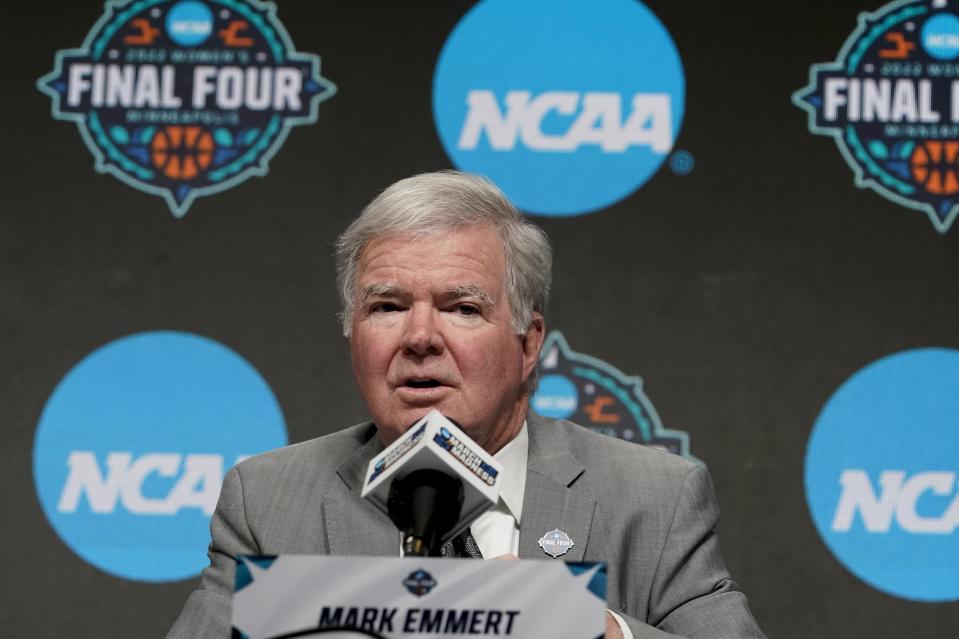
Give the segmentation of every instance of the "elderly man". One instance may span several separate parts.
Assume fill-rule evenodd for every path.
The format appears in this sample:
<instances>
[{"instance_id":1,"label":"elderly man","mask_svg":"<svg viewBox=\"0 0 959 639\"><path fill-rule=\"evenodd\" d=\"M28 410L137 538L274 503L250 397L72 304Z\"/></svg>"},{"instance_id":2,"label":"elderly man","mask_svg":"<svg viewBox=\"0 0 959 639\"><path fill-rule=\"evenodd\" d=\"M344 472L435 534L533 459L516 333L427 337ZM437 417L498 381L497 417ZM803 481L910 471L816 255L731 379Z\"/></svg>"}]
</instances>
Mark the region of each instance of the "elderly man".
<instances>
[{"instance_id":1,"label":"elderly man","mask_svg":"<svg viewBox=\"0 0 959 639\"><path fill-rule=\"evenodd\" d=\"M401 538L391 520L359 497L367 462L434 407L461 424L466 432L505 465L501 503L472 524L472 536L484 557L519 557L552 560L536 543L545 532L559 528L576 543L560 560L609 561L607 637L759 638L763 636L721 560L715 530L718 512L706 470L682 458L596 434L571 423L545 419L527 410L544 333L543 314L550 284L551 252L543 232L527 222L495 186L480 177L452 172L419 175L396 183L374 200L338 241L338 277L343 303L343 330L349 340L355 379L373 421L243 461L227 475L211 526L210 562L169 637L228 636L231 594L236 555L294 553L398 556Z\"/></svg>"}]
</instances>

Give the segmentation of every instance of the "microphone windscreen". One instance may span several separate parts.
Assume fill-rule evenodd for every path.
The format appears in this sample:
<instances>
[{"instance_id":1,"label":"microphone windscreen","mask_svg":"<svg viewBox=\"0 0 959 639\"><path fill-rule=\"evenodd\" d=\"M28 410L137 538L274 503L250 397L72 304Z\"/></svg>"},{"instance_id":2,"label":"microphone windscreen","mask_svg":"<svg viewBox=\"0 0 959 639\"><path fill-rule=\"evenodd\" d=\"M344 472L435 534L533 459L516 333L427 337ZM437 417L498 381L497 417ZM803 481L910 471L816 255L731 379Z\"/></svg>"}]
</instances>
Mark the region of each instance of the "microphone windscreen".
<instances>
[{"instance_id":1,"label":"microphone windscreen","mask_svg":"<svg viewBox=\"0 0 959 639\"><path fill-rule=\"evenodd\" d=\"M389 515L388 504L390 487L394 479L402 479L416 470L427 469L437 470L463 481L463 505L459 518L448 532L442 536L442 541L452 538L467 528L474 519L497 503L500 491L502 466L450 420L434 409L413 425L400 437L370 461L361 496Z\"/></svg>"}]
</instances>

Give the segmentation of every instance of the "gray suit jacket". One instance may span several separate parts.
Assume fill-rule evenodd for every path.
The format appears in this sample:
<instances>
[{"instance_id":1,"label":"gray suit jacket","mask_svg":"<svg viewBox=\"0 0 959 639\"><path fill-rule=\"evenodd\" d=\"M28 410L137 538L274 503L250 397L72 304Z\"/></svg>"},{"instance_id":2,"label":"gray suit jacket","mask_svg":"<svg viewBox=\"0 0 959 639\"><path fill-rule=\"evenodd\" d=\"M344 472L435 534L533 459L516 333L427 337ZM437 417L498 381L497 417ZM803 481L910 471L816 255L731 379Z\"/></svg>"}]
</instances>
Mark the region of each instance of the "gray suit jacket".
<instances>
[{"instance_id":1,"label":"gray suit jacket","mask_svg":"<svg viewBox=\"0 0 959 639\"><path fill-rule=\"evenodd\" d=\"M536 543L544 533L559 527L576 543L560 560L609 562L608 605L624 617L637 639L695 638L712 639L764 638L747 607L746 598L730 577L721 559L715 529L719 512L707 470L680 457L597 434L569 422L546 419L531 413L528 418L530 440L526 492L521 522L519 556L552 561ZM210 566L203 571L199 588L193 592L167 638L229 637L232 588L237 554L318 554L398 556L400 536L389 518L359 497L368 461L384 448L369 422L324 437L269 452L242 462L227 474L211 525Z\"/></svg>"}]
</instances>

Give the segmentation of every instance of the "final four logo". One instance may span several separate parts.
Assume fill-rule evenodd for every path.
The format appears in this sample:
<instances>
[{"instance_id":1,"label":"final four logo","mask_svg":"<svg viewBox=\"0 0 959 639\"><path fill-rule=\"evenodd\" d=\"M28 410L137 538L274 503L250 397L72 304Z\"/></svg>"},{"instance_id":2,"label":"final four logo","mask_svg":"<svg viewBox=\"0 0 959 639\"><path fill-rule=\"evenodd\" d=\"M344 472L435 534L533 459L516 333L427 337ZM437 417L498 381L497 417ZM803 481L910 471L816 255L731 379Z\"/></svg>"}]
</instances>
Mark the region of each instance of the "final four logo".
<instances>
[{"instance_id":1,"label":"final four logo","mask_svg":"<svg viewBox=\"0 0 959 639\"><path fill-rule=\"evenodd\" d=\"M335 94L335 86L320 75L320 57L295 51L286 31L276 18L274 4L254 0L108 0L105 13L88 34L82 48L58 51L54 71L38 81L38 88L52 97L54 118L76 122L83 138L95 158L96 171L112 174L136 189L164 197L175 217L183 216L196 197L224 191L254 175L266 175L269 161L280 148L293 125L315 123L319 102Z\"/></svg>"},{"instance_id":2,"label":"final four logo","mask_svg":"<svg viewBox=\"0 0 959 639\"><path fill-rule=\"evenodd\" d=\"M575 352L569 347L561 332L553 331L548 336L543 347L539 366L540 382L531 403L534 410L543 416L571 420L603 434L641 443L690 458L688 433L664 428L656 411L642 389L642 380L638 377L628 376L609 364L593 357Z\"/></svg>"},{"instance_id":3,"label":"final four logo","mask_svg":"<svg viewBox=\"0 0 959 639\"><path fill-rule=\"evenodd\" d=\"M855 175L856 186L870 188L899 205L926 212L937 230L947 232L959 211L959 17L959 0L898 0L873 13L861 13L857 27L833 62L811 66L809 85L792 96L794 103L809 112L809 129L814 133L832 136Z\"/></svg>"}]
</instances>

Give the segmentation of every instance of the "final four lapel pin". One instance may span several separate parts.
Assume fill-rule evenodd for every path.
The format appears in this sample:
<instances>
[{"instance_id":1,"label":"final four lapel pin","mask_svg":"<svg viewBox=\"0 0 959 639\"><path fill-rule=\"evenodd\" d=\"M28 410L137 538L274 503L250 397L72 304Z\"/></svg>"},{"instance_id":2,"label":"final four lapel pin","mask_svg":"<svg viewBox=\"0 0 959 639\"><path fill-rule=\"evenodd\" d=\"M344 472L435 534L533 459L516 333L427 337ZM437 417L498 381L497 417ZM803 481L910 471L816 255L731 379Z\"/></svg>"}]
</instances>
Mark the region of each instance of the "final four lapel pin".
<instances>
[{"instance_id":1,"label":"final four lapel pin","mask_svg":"<svg viewBox=\"0 0 959 639\"><path fill-rule=\"evenodd\" d=\"M544 536L538 540L538 545L543 549L545 553L555 558L564 554L575 544L567 534L557 528L544 534Z\"/></svg>"}]
</instances>

